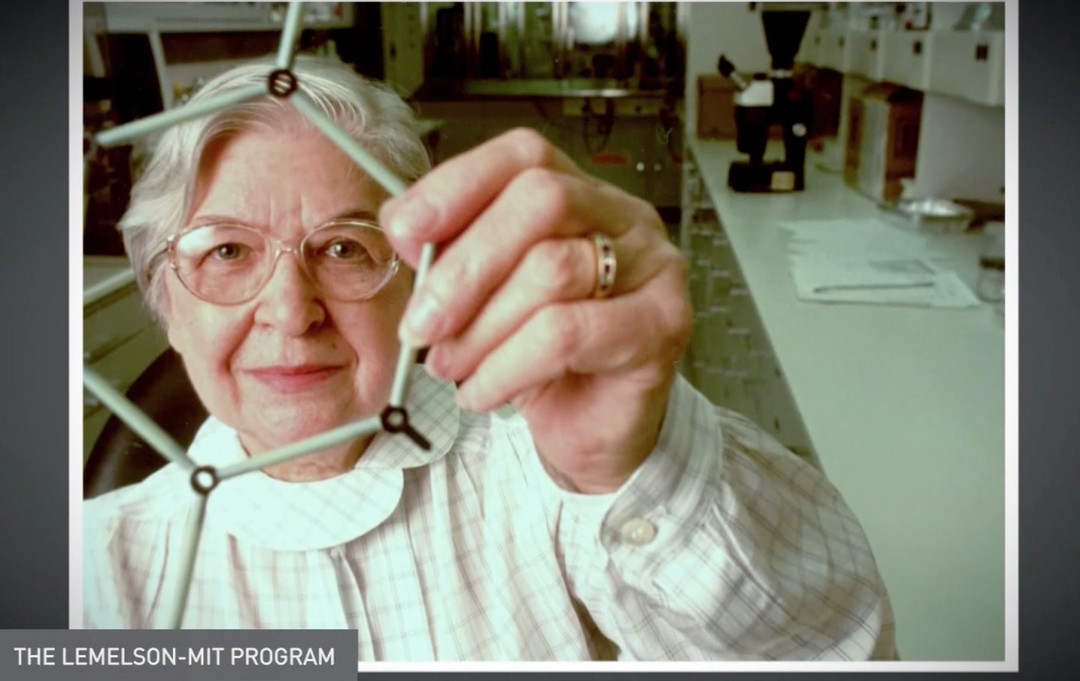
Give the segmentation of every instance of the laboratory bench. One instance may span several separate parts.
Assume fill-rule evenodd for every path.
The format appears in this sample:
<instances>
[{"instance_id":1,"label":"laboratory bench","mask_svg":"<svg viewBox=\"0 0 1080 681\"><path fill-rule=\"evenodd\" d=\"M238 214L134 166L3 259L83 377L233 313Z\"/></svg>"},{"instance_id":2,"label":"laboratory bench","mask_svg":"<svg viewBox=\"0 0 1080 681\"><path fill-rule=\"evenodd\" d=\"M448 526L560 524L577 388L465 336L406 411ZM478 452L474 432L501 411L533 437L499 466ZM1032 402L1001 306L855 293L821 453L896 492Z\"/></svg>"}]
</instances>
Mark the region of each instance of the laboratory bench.
<instances>
[{"instance_id":1,"label":"laboratory bench","mask_svg":"<svg viewBox=\"0 0 1080 681\"><path fill-rule=\"evenodd\" d=\"M990 304L964 310L875 305L809 303L798 298L787 257L789 234L780 224L799 220L868 219L888 223L878 205L849 188L815 153L807 158L806 191L787 194L736 194L727 187L728 164L738 156L734 141L698 139L688 134L684 159L683 220L678 238L691 264L691 289L695 307L695 336L683 366L684 374L715 402L746 414L823 470L859 518L871 544L895 609L900 653L905 660L993 661L1005 658L1005 335L1001 311ZM948 263L970 287L978 271L979 236L930 236L937 262Z\"/></svg>"}]
</instances>

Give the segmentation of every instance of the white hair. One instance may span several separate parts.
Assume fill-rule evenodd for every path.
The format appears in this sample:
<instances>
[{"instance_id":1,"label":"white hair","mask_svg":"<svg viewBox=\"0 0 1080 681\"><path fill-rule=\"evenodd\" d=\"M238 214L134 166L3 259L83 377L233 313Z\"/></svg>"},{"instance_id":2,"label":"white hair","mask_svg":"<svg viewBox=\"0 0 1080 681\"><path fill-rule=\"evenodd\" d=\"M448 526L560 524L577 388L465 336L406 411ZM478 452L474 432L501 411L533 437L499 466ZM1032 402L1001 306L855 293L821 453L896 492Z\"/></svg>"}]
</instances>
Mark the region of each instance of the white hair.
<instances>
[{"instance_id":1,"label":"white hair","mask_svg":"<svg viewBox=\"0 0 1080 681\"><path fill-rule=\"evenodd\" d=\"M168 300L165 289L166 246L168 237L181 229L191 215L201 159L211 142L243 130L294 125L300 115L290 104L270 94L218 113L176 125L163 132L143 172L132 188L130 204L119 224L126 249L148 307L161 325L167 324ZM303 91L348 134L405 181L416 180L431 168L431 160L416 130L414 111L400 96L382 84L360 76L349 66L337 60L299 55L291 70ZM234 68L208 82L190 101L195 102L266 81L274 62L268 59Z\"/></svg>"}]
</instances>

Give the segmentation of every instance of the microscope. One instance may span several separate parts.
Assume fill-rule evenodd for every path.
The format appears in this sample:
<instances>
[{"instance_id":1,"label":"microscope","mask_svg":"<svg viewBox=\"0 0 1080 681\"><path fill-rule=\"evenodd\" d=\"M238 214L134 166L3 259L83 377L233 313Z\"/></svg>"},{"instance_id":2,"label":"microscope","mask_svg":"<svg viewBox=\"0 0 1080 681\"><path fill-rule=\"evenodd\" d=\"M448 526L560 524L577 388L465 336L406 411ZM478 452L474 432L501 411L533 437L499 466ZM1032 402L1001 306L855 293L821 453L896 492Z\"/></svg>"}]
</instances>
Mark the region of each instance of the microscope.
<instances>
[{"instance_id":1,"label":"microscope","mask_svg":"<svg viewBox=\"0 0 1080 681\"><path fill-rule=\"evenodd\" d=\"M719 59L719 72L735 85L735 120L738 152L749 156L749 160L733 161L729 169L728 186L736 192L786 192L803 190L808 134L812 117L812 103L796 85L793 76L794 61L810 18L809 10L763 9L761 15L767 46L771 59L771 70L768 74L758 73L747 78L722 54ZM773 127L778 125L783 129L784 160L765 160L767 143Z\"/></svg>"}]
</instances>

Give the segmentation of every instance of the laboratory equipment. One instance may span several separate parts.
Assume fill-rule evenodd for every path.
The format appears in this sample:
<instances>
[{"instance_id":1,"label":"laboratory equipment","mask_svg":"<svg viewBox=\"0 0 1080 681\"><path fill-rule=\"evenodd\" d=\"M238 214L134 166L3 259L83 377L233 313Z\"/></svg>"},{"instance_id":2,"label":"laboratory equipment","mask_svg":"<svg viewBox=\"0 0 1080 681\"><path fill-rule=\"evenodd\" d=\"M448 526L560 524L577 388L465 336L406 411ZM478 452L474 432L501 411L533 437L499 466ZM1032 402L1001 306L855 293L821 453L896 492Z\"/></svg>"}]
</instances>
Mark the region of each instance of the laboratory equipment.
<instances>
[{"instance_id":1,"label":"laboratory equipment","mask_svg":"<svg viewBox=\"0 0 1080 681\"><path fill-rule=\"evenodd\" d=\"M441 142L442 152L449 156L469 151L499 132L520 126L540 131L586 172L652 204L668 224L678 225L681 207L681 162L683 143L683 121L680 110L685 88L687 2L426 2L382 3L385 79L415 100L424 115L443 120L455 134Z\"/></svg>"},{"instance_id":2,"label":"laboratory equipment","mask_svg":"<svg viewBox=\"0 0 1080 681\"><path fill-rule=\"evenodd\" d=\"M810 18L810 10L764 9L761 15L768 50L771 56L771 71L748 77L737 70L734 64L721 53L718 64L719 72L737 87L735 99L736 139L739 152L748 155L750 159L733 161L729 168L728 185L737 192L803 191L808 131L813 117L811 101L796 84L793 75L794 61ZM764 160L771 129L778 125L782 128L784 152L783 160Z\"/></svg>"},{"instance_id":3,"label":"laboratory equipment","mask_svg":"<svg viewBox=\"0 0 1080 681\"><path fill-rule=\"evenodd\" d=\"M471 92L546 95L563 95L568 90L602 90L625 91L660 89L681 83L685 68L684 3L610 2L425 2L419 4L418 25L409 25L408 30L421 32L422 56L416 65L423 73L424 89L434 95L447 92L466 94ZM392 8L391 15L406 12L404 8Z\"/></svg>"},{"instance_id":4,"label":"laboratory equipment","mask_svg":"<svg viewBox=\"0 0 1080 681\"><path fill-rule=\"evenodd\" d=\"M956 234L966 232L975 218L975 213L972 209L948 200L931 197L901 199L897 205L897 210L911 221L914 226L923 231L940 234Z\"/></svg>"}]
</instances>

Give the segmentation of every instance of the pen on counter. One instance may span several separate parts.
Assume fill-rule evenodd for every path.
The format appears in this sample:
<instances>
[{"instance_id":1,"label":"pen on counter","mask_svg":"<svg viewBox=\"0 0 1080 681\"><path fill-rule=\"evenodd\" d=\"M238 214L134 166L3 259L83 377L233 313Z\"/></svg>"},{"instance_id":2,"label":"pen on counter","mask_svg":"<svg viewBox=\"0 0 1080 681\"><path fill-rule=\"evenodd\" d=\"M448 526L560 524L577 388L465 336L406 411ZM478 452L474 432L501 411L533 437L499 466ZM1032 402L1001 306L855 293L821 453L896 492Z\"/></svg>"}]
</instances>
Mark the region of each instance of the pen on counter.
<instances>
[{"instance_id":1,"label":"pen on counter","mask_svg":"<svg viewBox=\"0 0 1080 681\"><path fill-rule=\"evenodd\" d=\"M834 285L818 286L813 289L813 293L822 293L834 291L855 290L884 290L903 289L932 288L935 286L934 282L919 282L921 283L901 284L896 284Z\"/></svg>"}]
</instances>

